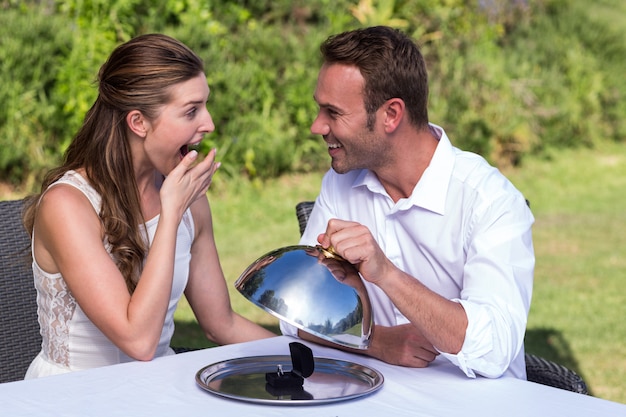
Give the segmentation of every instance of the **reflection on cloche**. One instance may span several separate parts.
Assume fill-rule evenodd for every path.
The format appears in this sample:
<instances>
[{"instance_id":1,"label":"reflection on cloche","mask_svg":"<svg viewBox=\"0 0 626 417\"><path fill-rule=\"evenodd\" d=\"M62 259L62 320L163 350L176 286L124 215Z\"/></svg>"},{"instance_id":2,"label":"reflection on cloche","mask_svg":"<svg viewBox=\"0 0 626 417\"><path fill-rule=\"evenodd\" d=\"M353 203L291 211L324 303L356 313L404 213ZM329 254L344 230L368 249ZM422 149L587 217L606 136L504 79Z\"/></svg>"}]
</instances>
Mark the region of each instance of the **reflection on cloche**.
<instances>
[{"instance_id":1,"label":"reflection on cloche","mask_svg":"<svg viewBox=\"0 0 626 417\"><path fill-rule=\"evenodd\" d=\"M254 262L244 271L235 284L238 291L253 303L275 316L305 331L324 339L350 348L368 349L373 321L370 302L366 289L360 276L354 266L331 252L320 247L299 245L285 247L269 252Z\"/></svg>"}]
</instances>

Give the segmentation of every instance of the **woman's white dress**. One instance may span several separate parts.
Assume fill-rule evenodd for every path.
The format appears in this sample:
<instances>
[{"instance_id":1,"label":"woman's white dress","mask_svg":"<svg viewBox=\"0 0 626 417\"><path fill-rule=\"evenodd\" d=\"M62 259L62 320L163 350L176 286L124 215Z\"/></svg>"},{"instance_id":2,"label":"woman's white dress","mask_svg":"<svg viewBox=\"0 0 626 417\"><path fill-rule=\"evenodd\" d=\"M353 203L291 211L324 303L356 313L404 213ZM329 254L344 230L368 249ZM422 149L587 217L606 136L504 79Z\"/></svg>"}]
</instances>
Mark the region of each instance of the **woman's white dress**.
<instances>
[{"instance_id":1,"label":"woman's white dress","mask_svg":"<svg viewBox=\"0 0 626 417\"><path fill-rule=\"evenodd\" d=\"M24 379L34 378L126 362L133 360L116 347L87 317L70 292L61 274L49 274L42 270L37 263L33 253L33 265L34 281L37 292L38 317L42 339L42 351L33 359ZM191 255L190 251L194 235L193 221L190 210L186 210L178 230L173 285L168 310L155 357L174 354L169 344L174 331L174 313L187 283ZM50 187L60 184L69 184L83 192L90 201L96 213L100 213L101 197L82 176L73 171L69 171ZM150 245L152 243L159 218L158 214L146 223ZM106 239L103 243L108 251L109 245ZM33 232L33 243L36 236Z\"/></svg>"}]
</instances>

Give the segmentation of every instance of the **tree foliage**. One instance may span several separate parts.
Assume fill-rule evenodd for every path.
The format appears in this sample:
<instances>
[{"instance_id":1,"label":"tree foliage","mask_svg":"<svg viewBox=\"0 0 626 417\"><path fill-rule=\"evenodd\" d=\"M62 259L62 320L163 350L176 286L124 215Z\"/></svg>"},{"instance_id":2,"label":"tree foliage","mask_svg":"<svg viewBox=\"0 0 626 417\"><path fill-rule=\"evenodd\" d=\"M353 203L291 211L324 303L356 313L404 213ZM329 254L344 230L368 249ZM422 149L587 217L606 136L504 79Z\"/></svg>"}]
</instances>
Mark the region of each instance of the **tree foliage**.
<instances>
[{"instance_id":1,"label":"tree foliage","mask_svg":"<svg viewBox=\"0 0 626 417\"><path fill-rule=\"evenodd\" d=\"M318 46L328 35L356 27L381 24L397 27L412 35L421 46L428 63L430 75L430 120L445 127L456 146L479 152L496 164L519 164L527 154L548 154L548 148L568 146L591 146L604 139L623 141L626 133L623 67L626 54L626 7L617 0L597 1L592 11L585 0L335 0L169 0L158 2L147 0L115 0L0 1L0 74L5 82L0 85L0 173L2 180L30 189L50 166L56 165L96 95L95 78L99 67L115 46L141 33L160 32L172 35L187 44L204 59L212 95L208 105L216 124L216 132L206 138L205 147L217 147L224 173L262 179L290 172L323 169L329 164L318 139L308 130L317 110L312 95L319 66Z\"/></svg>"}]
</instances>

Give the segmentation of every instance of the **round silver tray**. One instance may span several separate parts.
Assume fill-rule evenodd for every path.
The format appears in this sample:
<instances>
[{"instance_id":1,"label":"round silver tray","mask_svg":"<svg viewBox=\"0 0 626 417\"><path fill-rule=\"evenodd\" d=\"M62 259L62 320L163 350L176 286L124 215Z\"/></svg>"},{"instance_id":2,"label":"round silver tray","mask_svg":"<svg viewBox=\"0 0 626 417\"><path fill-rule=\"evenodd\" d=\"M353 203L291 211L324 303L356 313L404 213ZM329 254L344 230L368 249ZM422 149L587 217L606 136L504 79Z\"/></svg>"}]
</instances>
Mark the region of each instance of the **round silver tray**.
<instances>
[{"instance_id":1,"label":"round silver tray","mask_svg":"<svg viewBox=\"0 0 626 417\"><path fill-rule=\"evenodd\" d=\"M265 373L276 372L279 364L285 373L292 370L292 361L290 356L284 356L260 356L231 359L206 366L196 373L196 382L202 389L219 396L237 400L261 404L284 405L311 405L348 400L365 396L374 392L382 386L384 379L381 373L371 368L347 361L314 357L315 369L312 375L304 380L302 389L290 390L276 390L266 384Z\"/></svg>"}]
</instances>

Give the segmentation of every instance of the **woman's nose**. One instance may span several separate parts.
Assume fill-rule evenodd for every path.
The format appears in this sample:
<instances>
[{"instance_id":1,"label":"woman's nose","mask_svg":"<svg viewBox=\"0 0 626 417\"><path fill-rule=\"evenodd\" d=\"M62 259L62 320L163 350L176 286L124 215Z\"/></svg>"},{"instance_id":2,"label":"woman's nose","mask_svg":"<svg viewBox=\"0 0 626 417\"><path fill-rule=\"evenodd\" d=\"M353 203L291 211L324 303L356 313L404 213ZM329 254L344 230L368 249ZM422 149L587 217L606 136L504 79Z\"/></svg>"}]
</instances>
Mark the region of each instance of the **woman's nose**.
<instances>
[{"instance_id":1,"label":"woman's nose","mask_svg":"<svg viewBox=\"0 0 626 417\"><path fill-rule=\"evenodd\" d=\"M203 131L210 133L214 131L215 127L211 114L207 111L206 114L206 119L203 124Z\"/></svg>"}]
</instances>

